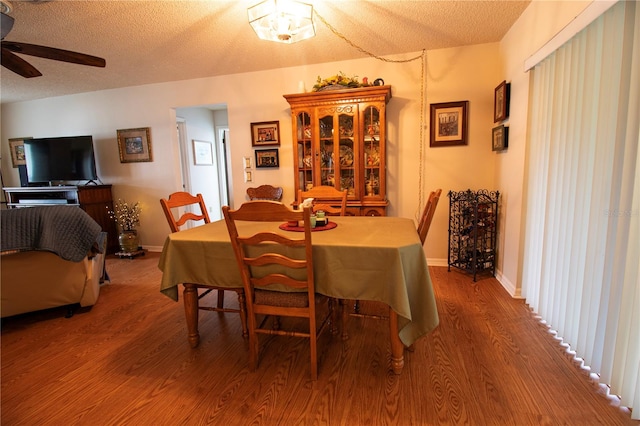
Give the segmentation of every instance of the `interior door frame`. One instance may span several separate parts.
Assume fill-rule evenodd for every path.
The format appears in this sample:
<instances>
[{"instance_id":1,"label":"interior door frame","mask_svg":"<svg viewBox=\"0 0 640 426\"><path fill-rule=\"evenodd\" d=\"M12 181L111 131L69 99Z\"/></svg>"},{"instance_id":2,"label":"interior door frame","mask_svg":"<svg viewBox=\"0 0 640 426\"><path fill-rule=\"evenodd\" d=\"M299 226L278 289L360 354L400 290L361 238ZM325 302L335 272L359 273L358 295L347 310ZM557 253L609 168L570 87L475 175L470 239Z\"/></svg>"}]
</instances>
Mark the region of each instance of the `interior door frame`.
<instances>
[{"instance_id":1,"label":"interior door frame","mask_svg":"<svg viewBox=\"0 0 640 426\"><path fill-rule=\"evenodd\" d=\"M182 190L186 192L191 192L191 183L189 169L190 165L188 161L189 157L189 148L187 142L187 129L186 120L181 117L176 117L176 127L178 135L178 139L180 156L180 164L182 184Z\"/></svg>"},{"instance_id":2,"label":"interior door frame","mask_svg":"<svg viewBox=\"0 0 640 426\"><path fill-rule=\"evenodd\" d=\"M217 146L218 166L220 193L220 200L222 205L231 205L230 203L232 199L232 183L229 178L231 175L231 171L229 158L230 154L228 149L229 145L229 126L219 126L217 130L218 141Z\"/></svg>"}]
</instances>

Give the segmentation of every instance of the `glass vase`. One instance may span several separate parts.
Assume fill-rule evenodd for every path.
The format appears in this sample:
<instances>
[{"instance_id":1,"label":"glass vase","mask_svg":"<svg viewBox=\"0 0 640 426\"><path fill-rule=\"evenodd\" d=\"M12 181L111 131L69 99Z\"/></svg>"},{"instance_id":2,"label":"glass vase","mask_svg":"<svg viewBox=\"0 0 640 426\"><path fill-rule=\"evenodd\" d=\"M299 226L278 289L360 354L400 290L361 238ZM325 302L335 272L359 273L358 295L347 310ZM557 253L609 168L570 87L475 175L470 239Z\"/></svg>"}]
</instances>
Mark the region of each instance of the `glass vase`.
<instances>
[{"instance_id":1,"label":"glass vase","mask_svg":"<svg viewBox=\"0 0 640 426\"><path fill-rule=\"evenodd\" d=\"M136 252L139 247L139 241L137 231L133 230L128 231L123 231L119 234L118 239L120 248L122 252L129 253Z\"/></svg>"}]
</instances>

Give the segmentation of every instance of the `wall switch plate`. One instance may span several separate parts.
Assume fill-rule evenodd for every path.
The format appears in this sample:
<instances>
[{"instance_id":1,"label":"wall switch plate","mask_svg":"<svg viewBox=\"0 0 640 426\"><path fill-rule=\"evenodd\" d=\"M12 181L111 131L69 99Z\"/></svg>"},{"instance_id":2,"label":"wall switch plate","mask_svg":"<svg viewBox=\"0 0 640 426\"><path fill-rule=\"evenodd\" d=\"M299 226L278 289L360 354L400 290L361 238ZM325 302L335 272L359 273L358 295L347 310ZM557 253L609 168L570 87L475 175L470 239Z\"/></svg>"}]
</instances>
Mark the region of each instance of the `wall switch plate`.
<instances>
[{"instance_id":1,"label":"wall switch plate","mask_svg":"<svg viewBox=\"0 0 640 426\"><path fill-rule=\"evenodd\" d=\"M243 157L243 168L246 169L251 169L252 167L252 157Z\"/></svg>"}]
</instances>

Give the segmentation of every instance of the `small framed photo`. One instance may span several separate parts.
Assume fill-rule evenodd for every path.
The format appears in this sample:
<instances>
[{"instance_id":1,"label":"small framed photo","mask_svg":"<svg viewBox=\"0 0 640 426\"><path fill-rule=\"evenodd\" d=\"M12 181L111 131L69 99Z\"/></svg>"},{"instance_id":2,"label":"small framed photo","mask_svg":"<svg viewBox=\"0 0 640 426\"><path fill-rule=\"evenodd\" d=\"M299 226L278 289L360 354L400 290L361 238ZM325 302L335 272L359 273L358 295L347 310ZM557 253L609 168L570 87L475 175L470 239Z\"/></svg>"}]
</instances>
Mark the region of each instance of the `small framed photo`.
<instances>
[{"instance_id":1,"label":"small framed photo","mask_svg":"<svg viewBox=\"0 0 640 426\"><path fill-rule=\"evenodd\" d=\"M151 162L152 160L150 128L145 128L123 129L117 131L117 136L120 159L120 163L141 162Z\"/></svg>"},{"instance_id":2,"label":"small framed photo","mask_svg":"<svg viewBox=\"0 0 640 426\"><path fill-rule=\"evenodd\" d=\"M252 146L279 146L280 142L279 121L273 121L271 122L263 122L251 123Z\"/></svg>"},{"instance_id":3,"label":"small framed photo","mask_svg":"<svg viewBox=\"0 0 640 426\"><path fill-rule=\"evenodd\" d=\"M275 168L279 167L279 162L278 149L268 149L264 150L256 150L255 152L256 168Z\"/></svg>"},{"instance_id":4,"label":"small framed photo","mask_svg":"<svg viewBox=\"0 0 640 426\"><path fill-rule=\"evenodd\" d=\"M438 103L430 105L430 147L436 147L463 145L467 145L467 141L468 101L458 101L460 102Z\"/></svg>"},{"instance_id":5,"label":"small framed photo","mask_svg":"<svg viewBox=\"0 0 640 426\"><path fill-rule=\"evenodd\" d=\"M492 151L500 151L505 150L508 146L508 127L501 125L492 129Z\"/></svg>"},{"instance_id":6,"label":"small framed photo","mask_svg":"<svg viewBox=\"0 0 640 426\"><path fill-rule=\"evenodd\" d=\"M495 88L494 97L494 123L496 123L505 120L509 115L509 107L510 87L510 83L504 81Z\"/></svg>"},{"instance_id":7,"label":"small framed photo","mask_svg":"<svg viewBox=\"0 0 640 426\"><path fill-rule=\"evenodd\" d=\"M16 168L22 165L26 165L26 158L24 146L24 139L31 139L29 136L24 138L13 138L9 139L9 143L11 155L12 163L13 167Z\"/></svg>"},{"instance_id":8,"label":"small framed photo","mask_svg":"<svg viewBox=\"0 0 640 426\"><path fill-rule=\"evenodd\" d=\"M213 165L213 154L212 143L207 141L203 141L193 140L194 164L197 165Z\"/></svg>"}]
</instances>

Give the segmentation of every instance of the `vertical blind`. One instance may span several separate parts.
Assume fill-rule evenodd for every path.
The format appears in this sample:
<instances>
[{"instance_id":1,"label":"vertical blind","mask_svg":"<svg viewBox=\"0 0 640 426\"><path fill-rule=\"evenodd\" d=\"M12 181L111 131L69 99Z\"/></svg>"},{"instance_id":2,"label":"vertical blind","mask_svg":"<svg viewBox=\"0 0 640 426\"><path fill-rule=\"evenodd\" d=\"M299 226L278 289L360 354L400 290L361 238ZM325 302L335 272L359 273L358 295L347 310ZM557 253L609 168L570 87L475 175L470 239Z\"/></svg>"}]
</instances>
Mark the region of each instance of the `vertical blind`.
<instances>
[{"instance_id":1,"label":"vertical blind","mask_svg":"<svg viewBox=\"0 0 640 426\"><path fill-rule=\"evenodd\" d=\"M528 304L541 318L599 378L600 382L609 386L610 394L619 396L622 405L632 408L632 418L640 420L640 153L638 149L640 134L640 9L635 2L621 1L532 69L529 138L527 154L526 221L522 288Z\"/></svg>"}]
</instances>

